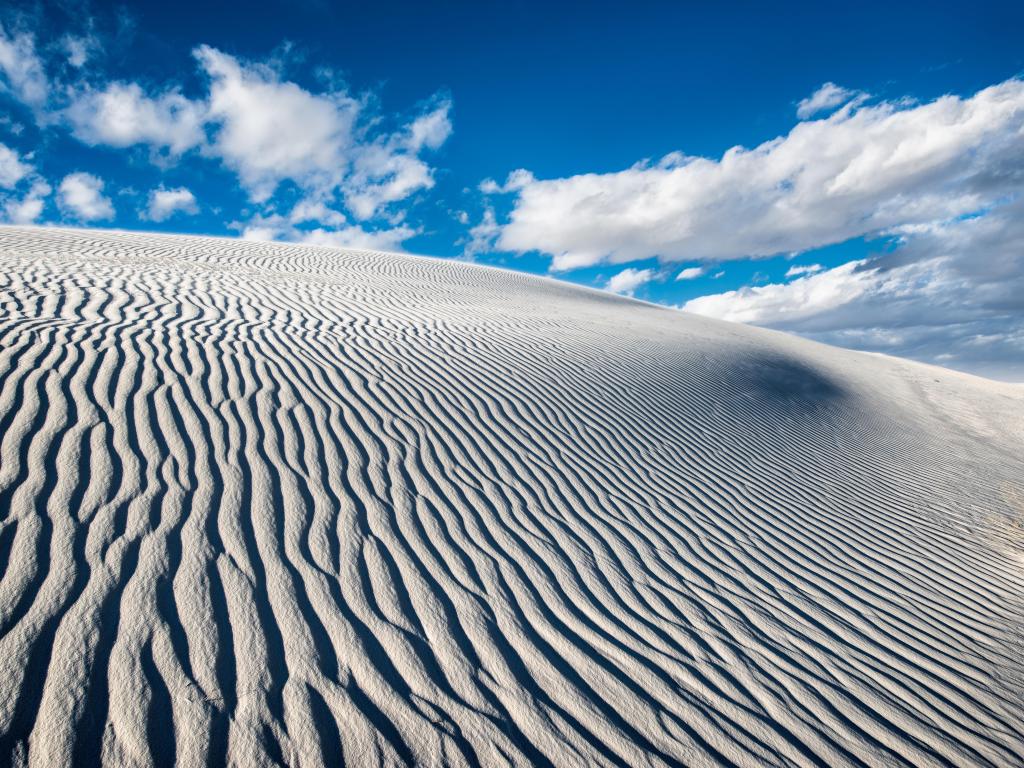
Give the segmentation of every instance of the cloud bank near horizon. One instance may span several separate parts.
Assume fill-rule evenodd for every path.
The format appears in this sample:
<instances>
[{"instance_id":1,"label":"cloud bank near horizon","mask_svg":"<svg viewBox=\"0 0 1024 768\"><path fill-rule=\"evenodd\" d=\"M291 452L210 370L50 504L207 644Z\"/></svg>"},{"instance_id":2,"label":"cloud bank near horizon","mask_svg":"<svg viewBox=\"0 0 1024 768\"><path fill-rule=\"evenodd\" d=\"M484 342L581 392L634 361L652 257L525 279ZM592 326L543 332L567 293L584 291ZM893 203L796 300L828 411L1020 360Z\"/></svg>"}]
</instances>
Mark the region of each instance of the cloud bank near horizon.
<instances>
[{"instance_id":1,"label":"cloud bank near horizon","mask_svg":"<svg viewBox=\"0 0 1024 768\"><path fill-rule=\"evenodd\" d=\"M504 185L486 181L482 188L489 195L513 195L511 213L494 228L495 247L523 253L534 251L549 255L555 272L655 258L661 262L717 263L800 254L858 238L878 240L880 254L826 269L818 264L790 267L782 283L754 284L688 300L681 309L713 317L793 331L831 343L954 365L997 377L1024 380L1024 202L1024 81L1013 78L964 98L951 95L923 103L906 100L869 103L866 94L827 83L797 105L799 121L789 133L750 149L735 146L717 160L674 153L656 162L643 161L621 172L542 180L523 168L513 172ZM608 281L607 289L630 293L660 273L628 268ZM678 278L698 273L688 266Z\"/></svg>"}]
</instances>

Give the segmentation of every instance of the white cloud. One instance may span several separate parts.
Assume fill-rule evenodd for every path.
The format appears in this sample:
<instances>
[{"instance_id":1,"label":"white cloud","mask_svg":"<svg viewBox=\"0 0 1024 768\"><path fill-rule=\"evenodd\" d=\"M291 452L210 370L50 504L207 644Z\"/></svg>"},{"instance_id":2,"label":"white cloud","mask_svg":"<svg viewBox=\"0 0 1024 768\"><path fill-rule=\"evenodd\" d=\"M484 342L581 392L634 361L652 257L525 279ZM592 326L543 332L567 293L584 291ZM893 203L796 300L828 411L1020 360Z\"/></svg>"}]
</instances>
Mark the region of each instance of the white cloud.
<instances>
[{"instance_id":1,"label":"white cloud","mask_svg":"<svg viewBox=\"0 0 1024 768\"><path fill-rule=\"evenodd\" d=\"M34 167L13 149L0 142L0 190L6 190L0 197L0 208L5 222L17 224L28 224L37 220L42 213L45 205L45 199L51 192L49 185L37 174ZM17 191L19 185L24 189L19 198ZM24 190L25 183L29 184L28 189Z\"/></svg>"},{"instance_id":2,"label":"white cloud","mask_svg":"<svg viewBox=\"0 0 1024 768\"><path fill-rule=\"evenodd\" d=\"M335 230L317 229L302 234L297 240L302 243L343 248L390 251L401 251L401 244L417 234L416 230L404 225L378 230L365 230L361 226L355 225Z\"/></svg>"},{"instance_id":3,"label":"white cloud","mask_svg":"<svg viewBox=\"0 0 1024 768\"><path fill-rule=\"evenodd\" d=\"M496 245L517 252L538 251L552 255L554 269L570 269L607 261L621 263L656 256L668 261L721 260L799 252L904 226L951 219L983 208L1024 187L1024 81L1012 79L965 98L947 96L926 104L888 103L844 109L823 120L798 123L788 134L749 150L736 146L717 160L670 155L657 164L642 163L622 172L526 182L517 192L515 207Z\"/></svg>"},{"instance_id":4,"label":"white cloud","mask_svg":"<svg viewBox=\"0 0 1024 768\"><path fill-rule=\"evenodd\" d=\"M706 270L704 267L698 266L693 267L687 267L680 271L676 277L676 280L681 281L693 280L700 277L705 274Z\"/></svg>"},{"instance_id":5,"label":"white cloud","mask_svg":"<svg viewBox=\"0 0 1024 768\"><path fill-rule=\"evenodd\" d=\"M68 64L77 69L82 68L95 53L101 49L100 41L93 35L79 36L68 34L61 37L60 44L66 54Z\"/></svg>"},{"instance_id":6,"label":"white cloud","mask_svg":"<svg viewBox=\"0 0 1024 768\"><path fill-rule=\"evenodd\" d=\"M48 184L40 179L36 179L26 193L20 198L10 198L3 203L5 221L16 224L31 224L38 220L42 214L45 206L45 199L52 191Z\"/></svg>"},{"instance_id":7,"label":"white cloud","mask_svg":"<svg viewBox=\"0 0 1024 768\"><path fill-rule=\"evenodd\" d=\"M322 226L311 229L305 229L295 225L309 222L305 217L311 212L315 211L316 203L308 207L301 203L287 217L279 214L258 215L243 223L236 222L233 227L241 232L242 239L249 240L294 242L335 247L374 250L400 251L402 243L418 234L418 230L406 225L400 225L379 229L366 229L359 225ZM331 219L338 224L343 224L344 216Z\"/></svg>"},{"instance_id":8,"label":"white cloud","mask_svg":"<svg viewBox=\"0 0 1024 768\"><path fill-rule=\"evenodd\" d=\"M33 170L32 166L24 162L18 152L0 142L0 188L12 189Z\"/></svg>"},{"instance_id":9,"label":"white cloud","mask_svg":"<svg viewBox=\"0 0 1024 768\"><path fill-rule=\"evenodd\" d=\"M352 133L361 104L341 91L316 96L291 82L282 82L275 71L267 66L255 64L246 66L233 57L209 46L201 46L195 50L195 56L210 79L209 117L220 126L210 151L238 174L255 201L268 199L282 180L291 179L302 187L329 189L339 184L349 167L348 153L356 141Z\"/></svg>"},{"instance_id":10,"label":"white cloud","mask_svg":"<svg viewBox=\"0 0 1024 768\"><path fill-rule=\"evenodd\" d=\"M71 102L63 112L76 137L87 144L125 147L142 144L154 151L174 157L198 147L204 157L215 158L237 174L253 202L267 202L283 182L291 182L309 196L326 202L339 196L357 219L365 220L381 214L388 206L434 185L433 168L419 155L439 148L452 133L450 100L440 99L395 132L380 132L377 116L367 113L367 100L354 98L341 88L315 93L282 78L279 63L245 62L205 44L192 52L209 85L204 98L188 98L175 86L153 94L137 83L112 82L100 89L86 88L71 93Z\"/></svg>"},{"instance_id":11,"label":"white cloud","mask_svg":"<svg viewBox=\"0 0 1024 768\"><path fill-rule=\"evenodd\" d=\"M372 218L381 208L390 203L405 199L418 190L431 188L434 183L430 166L414 155L397 150L391 141L387 141L362 147L354 155L354 171L350 178L344 182L343 189L346 205L358 219Z\"/></svg>"},{"instance_id":12,"label":"white cloud","mask_svg":"<svg viewBox=\"0 0 1024 768\"><path fill-rule=\"evenodd\" d=\"M534 182L535 178L530 171L523 169L517 169L509 173L504 184L499 184L491 178L486 179L479 184L478 188L484 195L507 193L518 191L528 186Z\"/></svg>"},{"instance_id":13,"label":"white cloud","mask_svg":"<svg viewBox=\"0 0 1024 768\"><path fill-rule=\"evenodd\" d=\"M431 111L417 118L404 130L358 147L354 152L353 174L342 184L346 203L356 217L362 219L370 218L386 205L406 198L416 191L433 187L433 173L429 165L416 155L423 149L437 149L448 137L452 130L449 115L451 104L444 100Z\"/></svg>"},{"instance_id":14,"label":"white cloud","mask_svg":"<svg viewBox=\"0 0 1024 768\"><path fill-rule=\"evenodd\" d=\"M75 94L66 114L78 139L90 145L102 144L121 148L143 143L176 156L201 144L204 139L205 106L172 90L150 98L137 83L112 83L100 91L88 90Z\"/></svg>"},{"instance_id":15,"label":"white cloud","mask_svg":"<svg viewBox=\"0 0 1024 768\"><path fill-rule=\"evenodd\" d=\"M0 70L4 74L7 88L20 100L35 109L41 108L48 98L49 86L42 62L36 52L34 36L26 32L10 36L0 24Z\"/></svg>"},{"instance_id":16,"label":"white cloud","mask_svg":"<svg viewBox=\"0 0 1024 768\"><path fill-rule=\"evenodd\" d=\"M494 241L500 232L500 226L496 220L493 208L486 207L480 222L469 230L470 239L463 251L463 257L472 258L478 254L490 251L493 247Z\"/></svg>"},{"instance_id":17,"label":"white cloud","mask_svg":"<svg viewBox=\"0 0 1024 768\"><path fill-rule=\"evenodd\" d=\"M801 119L805 119L848 102L860 94L856 91L852 91L827 81L810 96L800 101L797 106L797 116Z\"/></svg>"},{"instance_id":18,"label":"white cloud","mask_svg":"<svg viewBox=\"0 0 1024 768\"><path fill-rule=\"evenodd\" d=\"M97 177L87 173L78 172L67 175L61 182L58 189L58 201L61 208L67 213L83 221L110 219L114 217L115 213L111 200L102 194L104 186L103 181Z\"/></svg>"},{"instance_id":19,"label":"white cloud","mask_svg":"<svg viewBox=\"0 0 1024 768\"><path fill-rule=\"evenodd\" d=\"M416 118L409 127L406 142L409 151L415 153L424 148L437 149L441 147L452 133L452 124L450 118L451 105L449 101L444 101L435 109Z\"/></svg>"},{"instance_id":20,"label":"white cloud","mask_svg":"<svg viewBox=\"0 0 1024 768\"><path fill-rule=\"evenodd\" d=\"M605 288L614 293L632 295L636 289L649 282L655 277L655 270L649 268L643 269L627 268L612 276L606 283Z\"/></svg>"},{"instance_id":21,"label":"white cloud","mask_svg":"<svg viewBox=\"0 0 1024 768\"><path fill-rule=\"evenodd\" d=\"M418 153L440 147L451 133L450 102L443 100L395 133L371 137L362 121L365 104L340 90L315 94L292 82L284 81L273 67L241 61L209 46L199 46L194 54L210 80L208 118L219 128L207 153L220 159L239 176L254 202L266 201L285 180L323 199L338 189L355 218L365 220L377 215L389 204L406 199L416 191L433 187L433 171Z\"/></svg>"},{"instance_id":22,"label":"white cloud","mask_svg":"<svg viewBox=\"0 0 1024 768\"><path fill-rule=\"evenodd\" d=\"M205 76L206 93L192 97L173 84L155 88L135 82L103 82L77 75L77 84L51 89L30 33L11 37L0 27L0 81L23 100L39 108L40 124L58 118L83 144L121 148L143 145L150 150L152 162L162 166L195 149L199 157L217 160L236 174L253 203L267 203L283 184L292 183L305 201L293 209L294 224L321 225L325 232L351 231L345 238L370 238L342 225L351 217L362 222L382 216L391 228L361 227L358 232L390 231L388 243L416 229L399 225L405 214L394 205L434 185L434 170L423 155L440 148L452 134L450 99L437 97L401 123L374 112L372 96L354 98L339 84L311 91L283 77L281 60L264 63L241 60L209 46L198 46L193 52L198 67ZM85 67L99 43L95 38L66 35L47 48L54 56L68 58L57 69L66 75L71 69ZM175 211L192 210L195 203L165 191L150 198L147 216L161 221ZM7 178L13 184L24 175L15 158L0 156L0 185ZM69 201L85 194L76 176L60 199L65 211L79 210ZM108 210L82 204L79 218ZM44 111L51 92L60 93L59 106Z\"/></svg>"},{"instance_id":23,"label":"white cloud","mask_svg":"<svg viewBox=\"0 0 1024 768\"><path fill-rule=\"evenodd\" d=\"M828 343L908 357L1009 380L1024 381L1024 197L980 216L903 229L896 249L869 260L852 262L785 283L745 288L691 300L682 308L688 311L795 332Z\"/></svg>"},{"instance_id":24,"label":"white cloud","mask_svg":"<svg viewBox=\"0 0 1024 768\"><path fill-rule=\"evenodd\" d=\"M182 187L169 189L162 187L150 191L145 217L152 221L161 222L179 212L193 214L198 213L198 206L194 195L189 189Z\"/></svg>"},{"instance_id":25,"label":"white cloud","mask_svg":"<svg viewBox=\"0 0 1024 768\"><path fill-rule=\"evenodd\" d=\"M277 227L259 222L255 222L242 226L240 234L241 239L248 241L271 242L280 240L279 233L282 231Z\"/></svg>"},{"instance_id":26,"label":"white cloud","mask_svg":"<svg viewBox=\"0 0 1024 768\"><path fill-rule=\"evenodd\" d=\"M805 275L814 274L823 270L822 264L812 264L810 265L795 265L790 267L785 274L785 278L795 277Z\"/></svg>"},{"instance_id":27,"label":"white cloud","mask_svg":"<svg viewBox=\"0 0 1024 768\"><path fill-rule=\"evenodd\" d=\"M339 211L329 208L324 202L312 199L305 199L298 202L288 215L288 223L295 224L314 222L325 224L331 227L339 227L346 222L346 217Z\"/></svg>"},{"instance_id":28,"label":"white cloud","mask_svg":"<svg viewBox=\"0 0 1024 768\"><path fill-rule=\"evenodd\" d=\"M844 305L861 295L872 286L875 275L873 271L860 272L863 261L854 261L820 274L803 277L788 283L748 287L692 299L682 307L686 311L730 321L767 325L773 325L806 317Z\"/></svg>"}]
</instances>

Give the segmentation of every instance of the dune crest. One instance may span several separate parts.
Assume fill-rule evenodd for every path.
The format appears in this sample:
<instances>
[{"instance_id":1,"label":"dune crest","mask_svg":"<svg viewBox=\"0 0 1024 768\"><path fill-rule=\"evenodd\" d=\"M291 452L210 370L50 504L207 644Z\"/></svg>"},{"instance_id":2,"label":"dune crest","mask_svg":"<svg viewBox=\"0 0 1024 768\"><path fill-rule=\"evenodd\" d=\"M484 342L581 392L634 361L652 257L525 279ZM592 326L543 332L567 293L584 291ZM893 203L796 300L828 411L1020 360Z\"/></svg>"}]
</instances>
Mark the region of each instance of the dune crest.
<instances>
[{"instance_id":1,"label":"dune crest","mask_svg":"<svg viewBox=\"0 0 1024 768\"><path fill-rule=\"evenodd\" d=\"M917 364L831 348L776 333L717 322L548 280L464 264L377 253L178 236L2 227L0 250L0 765L243 765L1023 765L1024 731L1024 390Z\"/></svg>"}]
</instances>

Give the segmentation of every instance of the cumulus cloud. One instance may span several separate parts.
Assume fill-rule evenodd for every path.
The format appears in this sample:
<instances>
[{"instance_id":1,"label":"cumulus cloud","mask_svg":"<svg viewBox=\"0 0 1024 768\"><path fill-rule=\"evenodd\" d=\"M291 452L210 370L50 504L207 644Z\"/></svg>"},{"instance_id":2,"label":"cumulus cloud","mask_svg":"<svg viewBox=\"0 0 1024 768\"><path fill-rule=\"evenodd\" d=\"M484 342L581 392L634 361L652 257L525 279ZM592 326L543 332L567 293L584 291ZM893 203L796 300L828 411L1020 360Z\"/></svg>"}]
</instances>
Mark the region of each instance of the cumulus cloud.
<instances>
[{"instance_id":1,"label":"cumulus cloud","mask_svg":"<svg viewBox=\"0 0 1024 768\"><path fill-rule=\"evenodd\" d=\"M49 185L39 176L33 165L12 148L0 142L0 209L3 221L16 224L28 224L37 220L42 214L45 204L45 199L51 192Z\"/></svg>"},{"instance_id":2,"label":"cumulus cloud","mask_svg":"<svg viewBox=\"0 0 1024 768\"><path fill-rule=\"evenodd\" d=\"M349 165L348 153L355 142L353 131L361 104L341 91L316 95L291 82L281 81L275 70L265 65L244 65L235 58L209 46L199 46L194 54L210 80L209 115L219 127L211 150L237 173L255 200L267 200L282 180L291 179L303 187L328 189L340 183Z\"/></svg>"},{"instance_id":3,"label":"cumulus cloud","mask_svg":"<svg viewBox=\"0 0 1024 768\"><path fill-rule=\"evenodd\" d=\"M827 82L821 86L810 96L800 101L797 106L797 116L801 119L806 119L848 102L860 95L859 92L846 89L831 82Z\"/></svg>"},{"instance_id":4,"label":"cumulus cloud","mask_svg":"<svg viewBox=\"0 0 1024 768\"><path fill-rule=\"evenodd\" d=\"M194 54L210 80L207 115L217 131L206 153L219 158L237 174L255 202L266 201L285 180L319 197L329 197L337 190L354 216L362 221L374 217L388 205L434 185L432 168L419 156L422 151L438 149L451 134L450 102L442 99L399 131L372 136L362 119L366 104L340 89L316 94L281 78L275 67L242 61L209 46L199 46Z\"/></svg>"},{"instance_id":5,"label":"cumulus cloud","mask_svg":"<svg viewBox=\"0 0 1024 768\"><path fill-rule=\"evenodd\" d=\"M201 144L204 139L205 104L185 98L179 91L172 90L151 97L136 83L111 83L101 90L88 89L76 94L65 112L77 139L91 145L104 145L121 148L143 143L156 150L178 155Z\"/></svg>"},{"instance_id":6,"label":"cumulus cloud","mask_svg":"<svg viewBox=\"0 0 1024 768\"><path fill-rule=\"evenodd\" d=\"M705 274L706 270L703 266L695 266L685 268L678 273L675 280L682 281L692 280L700 277Z\"/></svg>"},{"instance_id":7,"label":"cumulus cloud","mask_svg":"<svg viewBox=\"0 0 1024 768\"><path fill-rule=\"evenodd\" d=\"M86 222L96 220L113 219L115 212L111 200L103 194L104 183L100 178L87 173L77 172L65 176L58 188L58 202L62 210L73 217Z\"/></svg>"},{"instance_id":8,"label":"cumulus cloud","mask_svg":"<svg viewBox=\"0 0 1024 768\"><path fill-rule=\"evenodd\" d=\"M34 36L26 31L11 36L0 24L0 71L4 76L4 85L17 98L34 109L39 109L45 104L49 93L49 86L41 58L37 55Z\"/></svg>"},{"instance_id":9,"label":"cumulus cloud","mask_svg":"<svg viewBox=\"0 0 1024 768\"><path fill-rule=\"evenodd\" d=\"M383 213L388 206L434 185L433 169L420 155L440 148L452 133L451 100L439 98L395 132L379 131L379 120L367 111L367 100L353 97L341 87L315 93L281 77L280 65L244 61L205 44L195 49L194 56L207 81L208 91L202 98L187 98L176 86L152 93L138 83L114 82L99 88L84 87L72 92L70 103L62 113L78 139L90 145L121 147L144 145L159 155L173 158L198 147L202 156L219 160L237 175L253 202L266 203L285 181L323 202L339 197L357 220L367 220Z\"/></svg>"},{"instance_id":10,"label":"cumulus cloud","mask_svg":"<svg viewBox=\"0 0 1024 768\"><path fill-rule=\"evenodd\" d=\"M0 142L0 188L12 189L16 185L32 171L32 166L24 162L22 158L18 152Z\"/></svg>"},{"instance_id":11,"label":"cumulus cloud","mask_svg":"<svg viewBox=\"0 0 1024 768\"><path fill-rule=\"evenodd\" d=\"M36 179L22 197L12 197L4 201L3 207L5 220L14 224L30 224L36 222L42 214L45 206L45 199L52 191L50 185L40 179Z\"/></svg>"},{"instance_id":12,"label":"cumulus cloud","mask_svg":"<svg viewBox=\"0 0 1024 768\"><path fill-rule=\"evenodd\" d=\"M652 280L655 276L655 270L648 268L643 269L627 268L610 277L605 284L605 289L617 294L632 295L638 288Z\"/></svg>"},{"instance_id":13,"label":"cumulus cloud","mask_svg":"<svg viewBox=\"0 0 1024 768\"><path fill-rule=\"evenodd\" d=\"M288 215L288 221L292 224L299 224L313 222L317 222L338 228L346 222L346 217L339 211L328 207L323 201L312 199L303 199L296 204Z\"/></svg>"},{"instance_id":14,"label":"cumulus cloud","mask_svg":"<svg viewBox=\"0 0 1024 768\"><path fill-rule=\"evenodd\" d=\"M9 34L0 26L0 86L34 108L39 124L48 130L59 124L85 145L121 148L144 146L153 162L164 168L192 151L192 163L204 159L218 162L236 175L262 218L276 217L281 202L277 195L293 200L297 191L305 203L292 209L290 226L343 242L384 243L392 247L419 230L402 224L405 215L396 205L434 186L434 169L425 156L443 146L452 133L451 100L438 95L401 121L377 112L373 95L353 96L335 79L321 73L320 86L308 89L284 76L284 62L272 59L267 62L243 60L205 44L192 51L205 88L187 96L180 85L116 81L106 83L97 72L86 71L100 45L95 35L65 35L40 48L55 59L47 62L61 78L50 84L33 33ZM92 183L73 173L57 197L63 211L82 220L108 219L113 208L101 192L90 202L87 198ZM154 191L142 216L160 222L176 212L195 211L195 200L180 190ZM0 185L12 186L25 176L16 156L0 153ZM388 226L349 226L348 219L366 223L378 217L388 222ZM40 207L37 194L23 211ZM7 209L14 204L8 195L0 201Z\"/></svg>"},{"instance_id":15,"label":"cumulus cloud","mask_svg":"<svg viewBox=\"0 0 1024 768\"><path fill-rule=\"evenodd\" d=\"M905 102L852 106L823 119L798 123L788 134L749 150L736 146L717 160L671 154L656 164L642 163L622 172L527 182L517 190L514 208L496 246L515 252L538 251L552 255L554 269L571 269L603 262L622 263L655 256L667 261L732 259L794 253L908 225L948 220L989 206L1024 185L1024 81L1012 79L965 98L946 96L929 103L910 105Z\"/></svg>"},{"instance_id":16,"label":"cumulus cloud","mask_svg":"<svg viewBox=\"0 0 1024 768\"><path fill-rule=\"evenodd\" d=\"M164 221L176 213L183 213L194 214L198 212L198 207L195 196L189 189L182 187L169 189L162 187L150 191L145 216L149 220L160 222Z\"/></svg>"}]
</instances>

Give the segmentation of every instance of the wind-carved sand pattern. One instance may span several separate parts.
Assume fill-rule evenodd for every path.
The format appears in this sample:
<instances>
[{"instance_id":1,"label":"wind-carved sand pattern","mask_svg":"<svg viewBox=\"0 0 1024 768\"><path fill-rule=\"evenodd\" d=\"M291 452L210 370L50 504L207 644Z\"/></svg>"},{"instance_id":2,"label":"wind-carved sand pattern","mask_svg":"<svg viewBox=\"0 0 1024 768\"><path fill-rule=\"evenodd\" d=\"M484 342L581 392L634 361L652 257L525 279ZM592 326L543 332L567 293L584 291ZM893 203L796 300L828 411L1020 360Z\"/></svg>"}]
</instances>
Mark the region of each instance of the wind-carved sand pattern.
<instances>
[{"instance_id":1,"label":"wind-carved sand pattern","mask_svg":"<svg viewBox=\"0 0 1024 768\"><path fill-rule=\"evenodd\" d=\"M1024 528L1024 393L1021 388L700 318L539 278L463 264L376 253L159 235L4 228L0 244L0 765L268 765L1021 765L1024 760Z\"/></svg>"}]
</instances>

